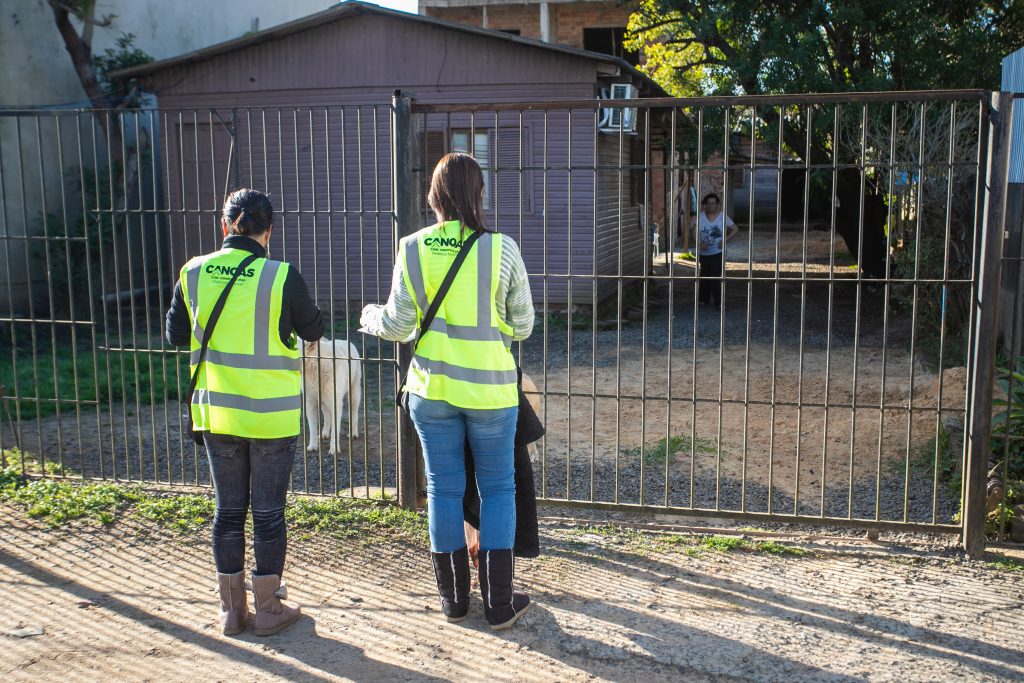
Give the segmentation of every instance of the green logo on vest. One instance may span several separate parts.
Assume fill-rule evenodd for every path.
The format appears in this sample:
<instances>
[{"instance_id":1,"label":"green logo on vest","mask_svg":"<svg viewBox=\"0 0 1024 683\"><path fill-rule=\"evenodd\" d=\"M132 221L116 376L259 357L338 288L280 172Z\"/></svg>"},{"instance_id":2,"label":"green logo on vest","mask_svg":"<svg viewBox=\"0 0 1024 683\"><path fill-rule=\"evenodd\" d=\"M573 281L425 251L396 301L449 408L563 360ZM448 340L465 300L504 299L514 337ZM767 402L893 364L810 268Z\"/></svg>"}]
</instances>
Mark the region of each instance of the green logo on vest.
<instances>
[{"instance_id":1,"label":"green logo on vest","mask_svg":"<svg viewBox=\"0 0 1024 683\"><path fill-rule=\"evenodd\" d=\"M429 247L434 246L449 247L453 247L461 248L464 242L456 238L448 238L444 237L434 238L426 237L423 242L425 246Z\"/></svg>"},{"instance_id":2,"label":"green logo on vest","mask_svg":"<svg viewBox=\"0 0 1024 683\"><path fill-rule=\"evenodd\" d=\"M211 264L206 266L205 272L209 274L225 275L234 276L238 266L218 265ZM239 277L254 277L255 271L252 267L240 273Z\"/></svg>"}]
</instances>

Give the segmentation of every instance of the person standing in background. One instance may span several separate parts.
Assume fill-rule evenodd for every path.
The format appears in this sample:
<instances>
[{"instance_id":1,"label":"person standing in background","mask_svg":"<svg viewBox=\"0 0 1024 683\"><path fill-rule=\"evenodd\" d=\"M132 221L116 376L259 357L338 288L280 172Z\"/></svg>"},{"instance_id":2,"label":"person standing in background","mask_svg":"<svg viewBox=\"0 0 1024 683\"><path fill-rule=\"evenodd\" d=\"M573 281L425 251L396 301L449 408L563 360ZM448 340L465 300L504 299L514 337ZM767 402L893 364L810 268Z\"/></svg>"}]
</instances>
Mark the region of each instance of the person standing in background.
<instances>
[{"instance_id":1,"label":"person standing in background","mask_svg":"<svg viewBox=\"0 0 1024 683\"><path fill-rule=\"evenodd\" d=\"M697 221L697 233L696 237L699 266L698 275L700 304L705 305L713 301L716 309L721 310L723 283L720 279L723 273L726 243L738 233L738 228L730 218L721 211L719 196L713 192L706 195L702 201L702 209Z\"/></svg>"}]
</instances>

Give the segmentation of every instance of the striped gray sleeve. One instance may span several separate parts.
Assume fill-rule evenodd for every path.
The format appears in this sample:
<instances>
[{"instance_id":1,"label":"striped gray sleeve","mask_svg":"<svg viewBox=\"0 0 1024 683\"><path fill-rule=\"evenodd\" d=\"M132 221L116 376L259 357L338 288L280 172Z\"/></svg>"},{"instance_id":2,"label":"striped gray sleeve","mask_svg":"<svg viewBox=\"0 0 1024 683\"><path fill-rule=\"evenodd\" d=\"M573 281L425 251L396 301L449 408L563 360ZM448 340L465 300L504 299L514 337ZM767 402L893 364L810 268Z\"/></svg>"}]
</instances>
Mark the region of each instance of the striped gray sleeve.
<instances>
[{"instance_id":1,"label":"striped gray sleeve","mask_svg":"<svg viewBox=\"0 0 1024 683\"><path fill-rule=\"evenodd\" d=\"M511 237L502 235L503 245L500 267L498 296L496 302L499 316L513 328L513 340L520 341L527 339L532 333L535 315L530 287L525 265L518 246Z\"/></svg>"},{"instance_id":2,"label":"striped gray sleeve","mask_svg":"<svg viewBox=\"0 0 1024 683\"><path fill-rule=\"evenodd\" d=\"M415 303L404 282L404 272L401 258L398 258L394 267L391 290L387 303L378 309L379 313L375 311L372 317L379 316L373 331L381 338L392 341L406 341L416 328L417 317Z\"/></svg>"}]
</instances>

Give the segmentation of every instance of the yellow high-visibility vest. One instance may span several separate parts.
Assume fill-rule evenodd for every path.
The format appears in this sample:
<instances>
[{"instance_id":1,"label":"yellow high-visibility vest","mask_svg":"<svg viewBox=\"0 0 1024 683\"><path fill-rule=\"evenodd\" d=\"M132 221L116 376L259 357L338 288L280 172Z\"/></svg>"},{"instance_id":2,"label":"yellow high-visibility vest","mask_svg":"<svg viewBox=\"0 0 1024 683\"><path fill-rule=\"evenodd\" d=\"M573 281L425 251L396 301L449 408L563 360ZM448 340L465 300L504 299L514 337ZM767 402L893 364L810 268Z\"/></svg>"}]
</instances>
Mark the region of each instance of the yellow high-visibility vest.
<instances>
[{"instance_id":1,"label":"yellow high-visibility vest","mask_svg":"<svg viewBox=\"0 0 1024 683\"><path fill-rule=\"evenodd\" d=\"M278 438L298 435L301 429L301 359L294 334L288 345L282 342L279 331L284 285L288 271L288 263L258 258L251 263L235 282L217 322L198 376L191 406L193 429L250 438ZM226 248L191 260L181 268L180 280L192 327L190 373L195 371L205 327L213 307L237 267L251 253L245 250Z\"/></svg>"},{"instance_id":2,"label":"yellow high-visibility vest","mask_svg":"<svg viewBox=\"0 0 1024 683\"><path fill-rule=\"evenodd\" d=\"M428 332L420 341L410 365L406 386L409 392L424 398L444 401L462 408L494 409L518 406L517 372L514 358L510 351L513 329L498 316L495 300L499 281L503 237L493 233L484 233L472 247L441 304ZM450 221L426 228L402 240L399 251L404 267L404 281L416 304L418 325L469 233L458 221Z\"/></svg>"}]
</instances>

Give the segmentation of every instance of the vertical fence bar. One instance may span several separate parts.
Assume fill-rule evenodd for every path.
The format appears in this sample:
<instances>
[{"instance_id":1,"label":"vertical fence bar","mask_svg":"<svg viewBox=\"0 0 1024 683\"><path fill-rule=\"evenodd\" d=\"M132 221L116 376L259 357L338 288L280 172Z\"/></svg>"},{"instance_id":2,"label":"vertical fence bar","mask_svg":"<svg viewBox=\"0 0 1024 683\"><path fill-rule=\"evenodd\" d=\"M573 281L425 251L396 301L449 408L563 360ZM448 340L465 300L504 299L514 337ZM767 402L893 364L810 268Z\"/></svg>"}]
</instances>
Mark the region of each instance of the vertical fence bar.
<instances>
[{"instance_id":1,"label":"vertical fence bar","mask_svg":"<svg viewBox=\"0 0 1024 683\"><path fill-rule=\"evenodd\" d=\"M393 251L397 259L400 238L415 233L418 222L413 174L415 142L411 111L412 97L397 89L393 94L391 112L392 150L392 191ZM398 502L405 509L414 509L417 504L417 466L418 454L416 433L408 415L396 406L395 411L398 424ZM411 347L406 344L399 344L396 351L399 362L396 377L396 389L408 368L412 355Z\"/></svg>"},{"instance_id":2,"label":"vertical fence bar","mask_svg":"<svg viewBox=\"0 0 1024 683\"><path fill-rule=\"evenodd\" d=\"M992 392L997 331L996 327L1001 259L1007 192L1007 185L1014 102L1012 94L1000 92L991 95L987 163L980 253L976 255L978 266L977 293L972 304L972 316L976 320L970 384L970 419L965 480L963 546L971 557L983 555L985 548L985 511L987 470L991 425Z\"/></svg>"}]
</instances>

